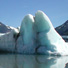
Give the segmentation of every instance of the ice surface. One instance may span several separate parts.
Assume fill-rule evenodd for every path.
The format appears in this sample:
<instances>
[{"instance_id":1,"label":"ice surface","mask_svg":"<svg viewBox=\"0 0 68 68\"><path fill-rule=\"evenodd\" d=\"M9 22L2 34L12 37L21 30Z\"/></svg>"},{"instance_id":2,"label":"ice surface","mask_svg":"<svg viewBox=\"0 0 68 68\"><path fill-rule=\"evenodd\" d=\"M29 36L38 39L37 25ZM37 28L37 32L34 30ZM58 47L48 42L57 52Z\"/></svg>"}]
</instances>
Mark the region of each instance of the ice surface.
<instances>
[{"instance_id":1,"label":"ice surface","mask_svg":"<svg viewBox=\"0 0 68 68\"><path fill-rule=\"evenodd\" d=\"M32 15L30 14L26 16L25 16L22 22L20 30L20 34L22 37L24 45L30 44L32 40L33 36L33 28L34 20Z\"/></svg>"},{"instance_id":2,"label":"ice surface","mask_svg":"<svg viewBox=\"0 0 68 68\"><path fill-rule=\"evenodd\" d=\"M12 30L10 34L10 32L8 33L4 33L2 36L0 33L0 50L10 51L14 52L15 45L15 41L13 37L13 32Z\"/></svg>"},{"instance_id":3,"label":"ice surface","mask_svg":"<svg viewBox=\"0 0 68 68\"><path fill-rule=\"evenodd\" d=\"M68 53L68 48L67 50L68 47L64 40L62 38L56 31L53 26L51 22L47 16L46 14L41 11L38 11L35 15L35 22L37 27L36 31L37 29L38 36L38 40L40 44L40 49L39 47L38 52L40 52L42 54L48 54L46 53L50 54L49 53L56 55L59 54L63 55L67 55ZM41 25L39 24L42 23Z\"/></svg>"},{"instance_id":4,"label":"ice surface","mask_svg":"<svg viewBox=\"0 0 68 68\"><path fill-rule=\"evenodd\" d=\"M20 38L22 38L22 40L21 41L23 42L22 46L21 47L22 47L21 49L22 49L22 53L35 53L35 43L34 43L35 40L34 40L34 35L36 35L34 34L35 33L33 27L34 27L34 19L33 16L31 14L29 14L25 16L22 22L21 27L20 27ZM20 43L20 41L18 40L18 43ZM20 46L20 45L19 45ZM22 47L23 46L23 47ZM18 51L19 51L19 50Z\"/></svg>"},{"instance_id":5,"label":"ice surface","mask_svg":"<svg viewBox=\"0 0 68 68\"><path fill-rule=\"evenodd\" d=\"M36 12L35 17L30 14L26 15L23 20L21 24L20 28L17 29L15 28L10 27L12 28L12 31L8 33L2 34L0 34L0 49L3 49L11 51L16 51L17 53L32 54L39 54L37 53L41 54L54 55L68 55L68 46L62 38L56 31L53 26L50 20L47 15L43 12L39 10L39 11Z\"/></svg>"},{"instance_id":6,"label":"ice surface","mask_svg":"<svg viewBox=\"0 0 68 68\"><path fill-rule=\"evenodd\" d=\"M20 32L15 28L10 31L11 32L5 33L1 33L0 36L0 50L1 50L5 51L3 50L8 51L14 52L15 50L15 40L14 36L15 36Z\"/></svg>"}]
</instances>

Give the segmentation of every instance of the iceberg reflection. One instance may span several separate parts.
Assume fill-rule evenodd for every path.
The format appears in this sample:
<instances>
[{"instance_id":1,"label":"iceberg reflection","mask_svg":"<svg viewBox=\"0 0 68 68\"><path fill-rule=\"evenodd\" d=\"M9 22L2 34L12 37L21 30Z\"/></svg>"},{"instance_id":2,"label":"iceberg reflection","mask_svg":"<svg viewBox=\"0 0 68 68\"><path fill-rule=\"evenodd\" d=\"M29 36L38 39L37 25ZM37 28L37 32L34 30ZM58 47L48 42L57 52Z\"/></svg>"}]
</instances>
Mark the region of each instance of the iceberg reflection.
<instances>
[{"instance_id":1,"label":"iceberg reflection","mask_svg":"<svg viewBox=\"0 0 68 68\"><path fill-rule=\"evenodd\" d=\"M0 68L65 68L65 66L68 62L68 56L62 56L64 57L58 56L52 56L38 55L19 55L15 54L17 55L10 54L12 55L8 54L6 55L2 54L4 55L0 55Z\"/></svg>"}]
</instances>

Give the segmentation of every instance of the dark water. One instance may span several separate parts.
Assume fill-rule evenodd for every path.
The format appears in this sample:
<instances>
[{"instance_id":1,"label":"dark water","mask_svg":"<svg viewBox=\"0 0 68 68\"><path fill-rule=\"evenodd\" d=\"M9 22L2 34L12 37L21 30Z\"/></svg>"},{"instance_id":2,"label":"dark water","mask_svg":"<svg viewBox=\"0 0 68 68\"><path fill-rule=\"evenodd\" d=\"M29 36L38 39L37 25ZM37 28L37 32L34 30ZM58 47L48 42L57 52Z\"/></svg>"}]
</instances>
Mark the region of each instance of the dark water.
<instances>
[{"instance_id":1,"label":"dark water","mask_svg":"<svg viewBox=\"0 0 68 68\"><path fill-rule=\"evenodd\" d=\"M0 57L0 68L65 68L65 66L68 62L68 56L58 57L60 56L52 56L38 55L24 55L12 54L8 54L4 55L6 54L1 54ZM68 68L67 66L66 68Z\"/></svg>"}]
</instances>

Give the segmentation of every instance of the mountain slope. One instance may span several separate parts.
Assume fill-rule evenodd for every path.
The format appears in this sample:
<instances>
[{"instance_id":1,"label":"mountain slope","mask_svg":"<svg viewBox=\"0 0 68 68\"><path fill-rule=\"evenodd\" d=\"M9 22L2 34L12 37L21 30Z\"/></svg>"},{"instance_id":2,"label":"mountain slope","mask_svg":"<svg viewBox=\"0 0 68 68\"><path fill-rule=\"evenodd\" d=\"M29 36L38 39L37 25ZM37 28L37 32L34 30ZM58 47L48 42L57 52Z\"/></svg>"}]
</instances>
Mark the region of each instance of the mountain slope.
<instances>
[{"instance_id":1,"label":"mountain slope","mask_svg":"<svg viewBox=\"0 0 68 68\"><path fill-rule=\"evenodd\" d=\"M68 35L68 19L65 23L55 28L57 32L61 35Z\"/></svg>"},{"instance_id":2,"label":"mountain slope","mask_svg":"<svg viewBox=\"0 0 68 68\"><path fill-rule=\"evenodd\" d=\"M0 22L0 33L5 33L11 31L11 28L8 26L7 26Z\"/></svg>"}]
</instances>

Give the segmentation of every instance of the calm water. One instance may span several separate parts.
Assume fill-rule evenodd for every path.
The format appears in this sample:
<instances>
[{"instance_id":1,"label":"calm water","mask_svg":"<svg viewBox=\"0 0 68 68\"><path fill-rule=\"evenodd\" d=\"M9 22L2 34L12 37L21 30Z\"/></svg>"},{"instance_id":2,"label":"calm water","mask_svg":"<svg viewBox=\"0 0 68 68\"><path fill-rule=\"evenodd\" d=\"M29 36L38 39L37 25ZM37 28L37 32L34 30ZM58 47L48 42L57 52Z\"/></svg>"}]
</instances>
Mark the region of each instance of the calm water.
<instances>
[{"instance_id":1,"label":"calm water","mask_svg":"<svg viewBox=\"0 0 68 68\"><path fill-rule=\"evenodd\" d=\"M22 55L14 54L16 55L12 54L6 54L8 55L3 54L1 55L0 56L0 68L65 68L65 64L67 64L68 62L68 56L61 57L53 56L37 55ZM66 68L68 68L67 66Z\"/></svg>"}]
</instances>

